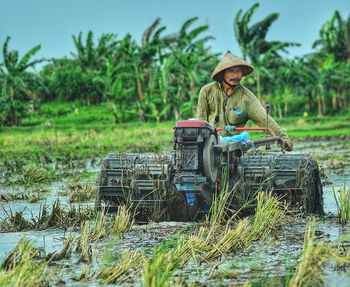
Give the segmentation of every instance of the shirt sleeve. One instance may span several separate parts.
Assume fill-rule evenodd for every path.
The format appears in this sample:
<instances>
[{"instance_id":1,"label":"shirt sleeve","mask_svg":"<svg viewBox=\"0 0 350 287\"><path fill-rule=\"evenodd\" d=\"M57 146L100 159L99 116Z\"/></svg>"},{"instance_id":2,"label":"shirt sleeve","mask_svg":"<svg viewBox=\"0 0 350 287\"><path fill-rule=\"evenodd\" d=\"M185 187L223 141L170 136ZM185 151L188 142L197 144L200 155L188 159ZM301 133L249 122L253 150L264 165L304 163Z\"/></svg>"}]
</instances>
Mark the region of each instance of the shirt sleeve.
<instances>
[{"instance_id":1,"label":"shirt sleeve","mask_svg":"<svg viewBox=\"0 0 350 287\"><path fill-rule=\"evenodd\" d=\"M266 125L266 111L262 105L252 92L250 92L248 96L249 97L247 113L248 113L248 118L252 120L257 126L261 127L265 127ZM272 117L268 116L268 126L275 134L277 136L287 139L289 138L285 130L279 126L276 122Z\"/></svg>"},{"instance_id":2,"label":"shirt sleeve","mask_svg":"<svg viewBox=\"0 0 350 287\"><path fill-rule=\"evenodd\" d=\"M209 106L207 100L207 94L205 89L203 87L200 91L199 96L199 98L197 106L197 117L198 119L208 121Z\"/></svg>"}]
</instances>

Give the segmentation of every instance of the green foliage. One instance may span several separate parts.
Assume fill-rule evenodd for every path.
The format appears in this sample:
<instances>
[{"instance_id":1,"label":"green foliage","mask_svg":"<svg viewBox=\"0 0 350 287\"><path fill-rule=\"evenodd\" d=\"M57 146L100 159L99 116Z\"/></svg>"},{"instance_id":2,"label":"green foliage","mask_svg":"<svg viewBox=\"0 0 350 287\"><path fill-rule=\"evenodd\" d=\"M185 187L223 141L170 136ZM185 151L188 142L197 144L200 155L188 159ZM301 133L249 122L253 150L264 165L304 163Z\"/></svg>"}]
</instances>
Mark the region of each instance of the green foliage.
<instances>
[{"instance_id":1,"label":"green foliage","mask_svg":"<svg viewBox=\"0 0 350 287\"><path fill-rule=\"evenodd\" d=\"M82 37L84 33L80 32L77 36L72 36L77 52L74 56L76 59L80 67L83 71L89 70L93 70L97 71L104 70L104 60L109 56L114 54L117 46L116 35L112 34L102 34L98 41L98 43L95 48L93 37L94 36L92 31L89 31L84 45Z\"/></svg>"},{"instance_id":2,"label":"green foliage","mask_svg":"<svg viewBox=\"0 0 350 287\"><path fill-rule=\"evenodd\" d=\"M158 247L153 250L151 258L149 260L145 260L144 264L143 277L143 285L146 287L152 287L171 286L170 280L178 265L182 258L176 256L177 246L179 246L178 242L174 249L175 250L170 250L171 243L172 240L164 242Z\"/></svg>"},{"instance_id":3,"label":"green foliage","mask_svg":"<svg viewBox=\"0 0 350 287\"><path fill-rule=\"evenodd\" d=\"M45 66L41 72L41 76L43 77L48 89L44 97L45 101L58 101L62 102L79 100L87 104L94 104L102 102L103 96L101 92L102 86L95 82L95 77L97 76L97 72L90 70L85 71L79 66L79 62L71 59L64 58L62 59L53 59Z\"/></svg>"},{"instance_id":4,"label":"green foliage","mask_svg":"<svg viewBox=\"0 0 350 287\"><path fill-rule=\"evenodd\" d=\"M347 224L350 218L350 188L345 185L339 189L339 197L337 196L335 191L333 187L333 193L336 203L338 212L338 216L339 222L343 225Z\"/></svg>"},{"instance_id":5,"label":"green foliage","mask_svg":"<svg viewBox=\"0 0 350 287\"><path fill-rule=\"evenodd\" d=\"M117 124L135 121L149 121L156 122L191 118L195 116L199 90L202 86L210 81L209 77L218 60L218 55L211 52L210 43L214 38L208 33L209 25L197 25L198 18L194 17L185 21L177 32L169 34L159 18L155 19L145 30L139 43L129 34L119 39L115 33L102 34L98 39L91 30L85 36L82 32L72 36L75 48L71 56L48 60L39 73L30 71L43 60L32 59L40 49L40 45L30 49L21 59L16 50L9 50L9 36L3 44L3 61L0 65L0 126L22 124L24 118L26 124L44 123L38 118L45 116L71 115L67 123L82 123L87 121L81 113L85 106L103 103L102 115L94 115L94 120ZM272 104L272 114L281 118L292 115L330 115L347 114L350 110L350 17L344 19L338 11L320 29L319 38L314 44L315 52L300 58L288 59L284 57L290 47L300 46L298 43L267 40L269 30L279 17L279 13L272 13L254 23L252 19L260 4L255 4L246 11L239 10L234 19L234 32L242 54L255 68L255 72L243 81L258 97L262 101ZM74 102L74 110L62 107L68 102ZM53 103L58 108L46 109L48 103Z\"/></svg>"},{"instance_id":6,"label":"green foliage","mask_svg":"<svg viewBox=\"0 0 350 287\"><path fill-rule=\"evenodd\" d=\"M320 38L314 42L313 47L316 48L320 48L320 52L325 55L329 54L333 55L337 62L346 62L350 65L350 15L347 19L343 19L339 11L335 11L331 19L323 24L320 30L319 35Z\"/></svg>"}]
</instances>

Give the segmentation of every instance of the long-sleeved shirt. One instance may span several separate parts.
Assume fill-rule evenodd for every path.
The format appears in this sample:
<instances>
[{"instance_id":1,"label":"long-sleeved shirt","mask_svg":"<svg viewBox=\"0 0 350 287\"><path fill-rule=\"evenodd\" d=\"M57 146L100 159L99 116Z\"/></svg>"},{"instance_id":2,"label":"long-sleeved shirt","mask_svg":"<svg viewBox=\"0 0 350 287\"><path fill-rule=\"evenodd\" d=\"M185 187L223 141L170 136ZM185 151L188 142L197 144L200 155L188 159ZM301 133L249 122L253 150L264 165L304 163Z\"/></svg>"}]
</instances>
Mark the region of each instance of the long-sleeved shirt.
<instances>
[{"instance_id":1,"label":"long-sleeved shirt","mask_svg":"<svg viewBox=\"0 0 350 287\"><path fill-rule=\"evenodd\" d=\"M244 127L246 123L250 118L258 127L266 127L266 111L259 101L251 91L245 87L241 85L236 86L230 96L226 95L220 83L216 81L203 86L200 91L198 104L197 107L197 118L203 120L207 121L214 127L224 127L225 125L229 125L239 127ZM268 127L278 136L284 138L288 138L286 132L268 115ZM223 135L230 135L230 133L226 133Z\"/></svg>"}]
</instances>

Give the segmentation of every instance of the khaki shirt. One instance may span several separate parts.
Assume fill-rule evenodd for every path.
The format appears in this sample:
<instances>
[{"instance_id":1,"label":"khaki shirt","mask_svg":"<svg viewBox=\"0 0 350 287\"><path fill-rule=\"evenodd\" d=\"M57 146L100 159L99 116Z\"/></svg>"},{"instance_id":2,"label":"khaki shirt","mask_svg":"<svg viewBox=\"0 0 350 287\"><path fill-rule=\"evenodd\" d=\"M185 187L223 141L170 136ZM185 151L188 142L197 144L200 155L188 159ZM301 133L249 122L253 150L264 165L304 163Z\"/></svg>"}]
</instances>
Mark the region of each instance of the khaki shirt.
<instances>
[{"instance_id":1,"label":"khaki shirt","mask_svg":"<svg viewBox=\"0 0 350 287\"><path fill-rule=\"evenodd\" d=\"M266 111L259 101L251 91L240 84L234 88L233 93L229 96L224 92L219 82L214 81L204 86L200 91L197 109L197 118L203 120L207 121L214 127L224 127L225 125L229 125L239 127L244 127L246 123L250 118L258 127L266 127ZM288 138L286 133L269 115L268 120L268 127L278 136L284 138ZM223 132L222 135L232 135L232 133Z\"/></svg>"}]
</instances>

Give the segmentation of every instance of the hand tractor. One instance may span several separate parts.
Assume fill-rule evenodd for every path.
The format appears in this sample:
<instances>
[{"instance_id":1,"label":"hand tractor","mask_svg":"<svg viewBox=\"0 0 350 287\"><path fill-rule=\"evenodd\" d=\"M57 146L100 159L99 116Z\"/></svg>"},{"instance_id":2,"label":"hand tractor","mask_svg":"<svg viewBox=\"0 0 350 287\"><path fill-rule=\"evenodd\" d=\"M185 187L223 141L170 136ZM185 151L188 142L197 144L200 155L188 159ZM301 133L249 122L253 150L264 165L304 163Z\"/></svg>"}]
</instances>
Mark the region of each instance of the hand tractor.
<instances>
[{"instance_id":1,"label":"hand tractor","mask_svg":"<svg viewBox=\"0 0 350 287\"><path fill-rule=\"evenodd\" d=\"M111 153L103 161L97 183L97 193L96 206L97 210L105 208L112 212L118 209L119 205L132 204L136 209L139 220L146 220L156 212L159 216L159 220L168 220L187 221L199 220L208 214L213 201L214 195L220 193L220 185L224 179L234 194L230 203L230 208L238 210L250 199L254 198L258 191L271 191L277 196L288 203L292 208L296 208L306 213L323 213L323 195L318 166L315 160L308 154L292 153L284 153L285 143L281 137L273 136L254 140L246 139L227 141L222 139L218 133L219 129L214 128L206 121L194 119L176 122L174 129L174 141L173 149L169 154L141 153ZM280 145L282 151L272 152L255 150L259 146L268 146L274 143ZM253 128L235 128L239 131ZM268 127L255 129L268 131Z\"/></svg>"}]
</instances>

